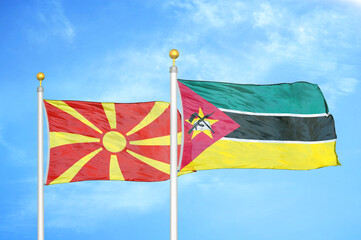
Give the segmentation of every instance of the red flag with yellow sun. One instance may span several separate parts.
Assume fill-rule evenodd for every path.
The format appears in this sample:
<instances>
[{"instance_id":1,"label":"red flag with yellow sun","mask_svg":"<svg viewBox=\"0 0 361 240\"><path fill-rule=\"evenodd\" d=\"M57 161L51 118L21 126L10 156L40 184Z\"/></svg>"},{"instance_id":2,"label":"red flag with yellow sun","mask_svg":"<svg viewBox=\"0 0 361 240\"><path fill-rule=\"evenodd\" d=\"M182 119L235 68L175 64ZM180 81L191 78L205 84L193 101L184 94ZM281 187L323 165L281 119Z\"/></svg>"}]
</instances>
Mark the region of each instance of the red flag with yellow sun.
<instances>
[{"instance_id":1,"label":"red flag with yellow sun","mask_svg":"<svg viewBox=\"0 0 361 240\"><path fill-rule=\"evenodd\" d=\"M46 185L91 180L109 180L142 181L147 182L169 180L170 168L170 104L165 102L123 103L108 103L77 101L44 100L46 110L48 118L50 154ZM180 115L178 114L178 141L180 145L181 129Z\"/></svg>"}]
</instances>

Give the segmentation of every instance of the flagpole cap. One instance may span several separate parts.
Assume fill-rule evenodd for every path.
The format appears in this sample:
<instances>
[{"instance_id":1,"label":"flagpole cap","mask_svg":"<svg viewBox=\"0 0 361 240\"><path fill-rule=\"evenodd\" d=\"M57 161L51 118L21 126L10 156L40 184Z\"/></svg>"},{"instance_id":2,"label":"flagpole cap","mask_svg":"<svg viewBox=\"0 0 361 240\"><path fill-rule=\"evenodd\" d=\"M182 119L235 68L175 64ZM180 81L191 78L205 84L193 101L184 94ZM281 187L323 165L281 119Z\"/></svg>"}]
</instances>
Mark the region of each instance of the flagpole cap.
<instances>
[{"instance_id":1,"label":"flagpole cap","mask_svg":"<svg viewBox=\"0 0 361 240\"><path fill-rule=\"evenodd\" d=\"M36 78L40 81L40 85L41 87L41 83L45 78L45 74L41 72L37 73Z\"/></svg>"},{"instance_id":2,"label":"flagpole cap","mask_svg":"<svg viewBox=\"0 0 361 240\"><path fill-rule=\"evenodd\" d=\"M172 49L171 51L170 49L169 55L171 59L172 57L173 61L173 66L175 66L175 59L178 58L179 54L178 50L174 49Z\"/></svg>"}]
</instances>

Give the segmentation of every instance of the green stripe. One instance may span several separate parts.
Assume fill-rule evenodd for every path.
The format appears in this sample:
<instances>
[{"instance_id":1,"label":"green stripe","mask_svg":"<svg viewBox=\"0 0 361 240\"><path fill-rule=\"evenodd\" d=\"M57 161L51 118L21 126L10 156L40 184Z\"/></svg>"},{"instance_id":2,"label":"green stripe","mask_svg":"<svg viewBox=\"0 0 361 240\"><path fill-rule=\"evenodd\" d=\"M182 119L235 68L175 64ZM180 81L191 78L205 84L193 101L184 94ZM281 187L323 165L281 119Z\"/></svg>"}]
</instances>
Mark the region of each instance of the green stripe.
<instances>
[{"instance_id":1,"label":"green stripe","mask_svg":"<svg viewBox=\"0 0 361 240\"><path fill-rule=\"evenodd\" d=\"M328 113L327 105L323 95L318 85L305 82L287 83L283 84L265 85L238 84L217 82L201 81L192 81L179 79L179 81L212 104L219 108L229 109L248 112L265 113L280 113L303 114L311 114Z\"/></svg>"}]
</instances>

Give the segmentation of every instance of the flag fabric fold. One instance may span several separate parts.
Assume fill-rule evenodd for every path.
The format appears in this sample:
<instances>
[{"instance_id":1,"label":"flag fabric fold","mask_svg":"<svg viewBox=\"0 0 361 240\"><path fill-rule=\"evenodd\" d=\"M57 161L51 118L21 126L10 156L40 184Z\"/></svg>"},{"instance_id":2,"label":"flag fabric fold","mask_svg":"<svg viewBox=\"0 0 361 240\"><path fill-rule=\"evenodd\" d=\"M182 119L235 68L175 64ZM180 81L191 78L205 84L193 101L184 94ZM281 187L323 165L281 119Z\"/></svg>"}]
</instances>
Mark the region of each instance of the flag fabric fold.
<instances>
[{"instance_id":1,"label":"flag fabric fold","mask_svg":"<svg viewBox=\"0 0 361 240\"><path fill-rule=\"evenodd\" d=\"M44 100L49 129L49 143L50 153L46 185L89 180L110 180L143 181L149 182L156 181L163 181L169 179L170 167L169 157L170 133L170 124L169 103L163 102L126 103L108 103L77 101ZM178 134L180 140L181 134L180 115L178 115Z\"/></svg>"},{"instance_id":2,"label":"flag fabric fold","mask_svg":"<svg viewBox=\"0 0 361 240\"><path fill-rule=\"evenodd\" d=\"M329 166L340 165L335 151L336 137L333 116L329 114L327 104L321 91L317 85L305 82L298 82L290 84L258 85L250 85L215 82L182 80L178 79L178 85L180 90L184 121L184 147L181 169L187 171L227 168L255 168L305 170Z\"/></svg>"}]
</instances>

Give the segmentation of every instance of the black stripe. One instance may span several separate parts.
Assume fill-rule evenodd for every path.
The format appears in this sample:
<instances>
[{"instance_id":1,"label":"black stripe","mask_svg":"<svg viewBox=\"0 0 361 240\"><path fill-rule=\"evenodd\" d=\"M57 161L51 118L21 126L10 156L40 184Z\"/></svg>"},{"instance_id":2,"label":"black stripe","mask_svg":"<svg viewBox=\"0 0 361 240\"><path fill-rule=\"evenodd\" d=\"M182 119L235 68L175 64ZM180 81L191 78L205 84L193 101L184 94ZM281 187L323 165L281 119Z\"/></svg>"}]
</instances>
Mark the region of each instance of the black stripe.
<instances>
[{"instance_id":1,"label":"black stripe","mask_svg":"<svg viewBox=\"0 0 361 240\"><path fill-rule=\"evenodd\" d=\"M334 125L334 120L332 115L321 117L309 117L305 118L299 117L277 116L260 116L248 115L236 113L224 112L227 115L240 125L240 127L226 136L224 137L241 139L264 140L273 140L296 141L318 141L336 139L336 135Z\"/></svg>"}]
</instances>

